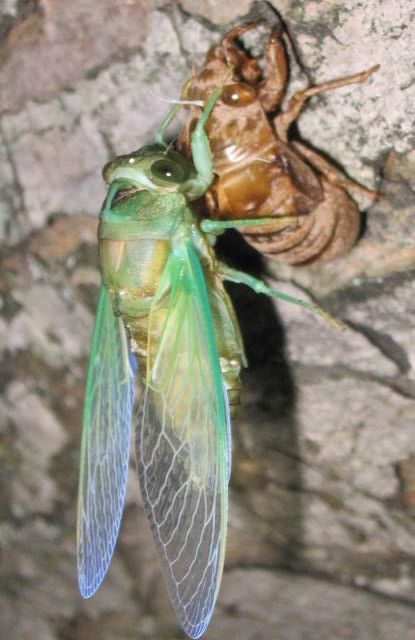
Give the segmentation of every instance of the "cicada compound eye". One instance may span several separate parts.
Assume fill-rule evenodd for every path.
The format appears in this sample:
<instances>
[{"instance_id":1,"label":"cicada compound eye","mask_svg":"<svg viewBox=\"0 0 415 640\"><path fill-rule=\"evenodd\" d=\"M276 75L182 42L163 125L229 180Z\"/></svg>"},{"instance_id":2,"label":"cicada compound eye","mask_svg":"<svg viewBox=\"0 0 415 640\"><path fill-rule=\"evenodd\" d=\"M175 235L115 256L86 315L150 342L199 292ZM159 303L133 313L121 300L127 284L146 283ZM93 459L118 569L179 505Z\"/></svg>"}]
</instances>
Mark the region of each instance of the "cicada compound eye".
<instances>
[{"instance_id":1,"label":"cicada compound eye","mask_svg":"<svg viewBox=\"0 0 415 640\"><path fill-rule=\"evenodd\" d=\"M167 158L157 160L152 164L150 170L152 179L158 184L177 184L183 182L185 176L185 172L182 166L173 160Z\"/></svg>"},{"instance_id":2,"label":"cicada compound eye","mask_svg":"<svg viewBox=\"0 0 415 640\"><path fill-rule=\"evenodd\" d=\"M246 107L257 99L257 93L254 87L245 83L233 83L224 87L221 98L223 103L229 106L242 107Z\"/></svg>"}]
</instances>

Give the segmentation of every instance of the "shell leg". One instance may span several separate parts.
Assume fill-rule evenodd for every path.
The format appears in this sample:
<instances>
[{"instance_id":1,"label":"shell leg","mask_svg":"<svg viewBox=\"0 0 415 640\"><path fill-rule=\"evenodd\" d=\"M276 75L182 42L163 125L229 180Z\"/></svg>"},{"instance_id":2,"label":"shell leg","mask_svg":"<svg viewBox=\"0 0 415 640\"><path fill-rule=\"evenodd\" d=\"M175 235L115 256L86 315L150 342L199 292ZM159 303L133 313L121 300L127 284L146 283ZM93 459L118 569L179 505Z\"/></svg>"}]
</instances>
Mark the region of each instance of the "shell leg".
<instances>
[{"instance_id":1,"label":"shell leg","mask_svg":"<svg viewBox=\"0 0 415 640\"><path fill-rule=\"evenodd\" d=\"M298 141L293 141L292 146L315 168L331 183L344 189L347 191L354 191L374 200L378 199L380 197L377 192L366 188L349 179L345 176L327 160L322 155Z\"/></svg>"},{"instance_id":2,"label":"shell leg","mask_svg":"<svg viewBox=\"0 0 415 640\"><path fill-rule=\"evenodd\" d=\"M285 48L282 39L282 31L281 27L274 27L271 32L269 40L265 47L265 78L261 81L259 89L260 100L263 107L266 112L275 111L279 106L285 92L288 80L288 68Z\"/></svg>"},{"instance_id":3,"label":"shell leg","mask_svg":"<svg viewBox=\"0 0 415 640\"><path fill-rule=\"evenodd\" d=\"M298 118L306 103L309 98L315 95L337 88L366 81L373 73L379 69L379 65L375 65L362 72L307 88L297 92L291 97L286 111L278 115L274 120L274 125L279 136L286 142L289 128L294 121Z\"/></svg>"}]
</instances>

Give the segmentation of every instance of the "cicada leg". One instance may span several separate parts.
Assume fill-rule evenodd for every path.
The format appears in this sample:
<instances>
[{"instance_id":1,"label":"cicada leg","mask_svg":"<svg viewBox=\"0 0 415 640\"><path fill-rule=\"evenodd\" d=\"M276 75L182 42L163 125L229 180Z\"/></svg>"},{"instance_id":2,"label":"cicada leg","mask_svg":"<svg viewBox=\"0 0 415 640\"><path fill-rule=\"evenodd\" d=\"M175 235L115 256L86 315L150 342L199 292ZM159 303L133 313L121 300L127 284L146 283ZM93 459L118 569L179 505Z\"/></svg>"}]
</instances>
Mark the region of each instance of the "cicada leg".
<instances>
[{"instance_id":1,"label":"cicada leg","mask_svg":"<svg viewBox=\"0 0 415 640\"><path fill-rule=\"evenodd\" d=\"M223 83L220 88L214 91L207 102L194 130L191 137L191 145L192 159L198 175L182 184L182 190L186 195L192 199L196 199L204 194L210 185L214 176L209 141L205 130L205 126L212 111L223 90Z\"/></svg>"},{"instance_id":2,"label":"cicada leg","mask_svg":"<svg viewBox=\"0 0 415 640\"><path fill-rule=\"evenodd\" d=\"M268 42L265 47L265 76L259 86L259 92L261 103L267 113L275 110L279 107L286 89L288 78L288 69L285 48L282 42L282 31L281 27L274 27L272 31Z\"/></svg>"},{"instance_id":3,"label":"cicada leg","mask_svg":"<svg viewBox=\"0 0 415 640\"><path fill-rule=\"evenodd\" d=\"M298 224L298 216L283 216L281 217L265 217L249 219L222 220L216 221L218 220L205 219L201 221L200 227L205 233L209 233L217 235L221 234L224 230L233 228L237 229L246 227L261 226L272 224L275 232L279 227L284 228L289 224Z\"/></svg>"},{"instance_id":4,"label":"cicada leg","mask_svg":"<svg viewBox=\"0 0 415 640\"><path fill-rule=\"evenodd\" d=\"M166 147L168 146L164 139L165 134L168 127L173 120L177 113L180 107L180 104L175 104L172 108L167 114L159 128L157 130L155 138L156 143Z\"/></svg>"},{"instance_id":5,"label":"cicada leg","mask_svg":"<svg viewBox=\"0 0 415 640\"><path fill-rule=\"evenodd\" d=\"M291 97L286 110L275 118L274 122L277 133L283 141L287 142L287 136L290 125L297 120L307 101L312 96L337 88L357 83L361 83L367 80L374 72L378 70L380 65L375 65L365 71L339 79L313 86L297 92Z\"/></svg>"},{"instance_id":6,"label":"cicada leg","mask_svg":"<svg viewBox=\"0 0 415 640\"><path fill-rule=\"evenodd\" d=\"M261 293L302 307L320 315L328 322L337 329L343 330L345 326L339 322L323 309L317 305L275 290L269 287L260 280L248 274L232 268L220 262L219 268L219 272L223 279L237 283L244 284L252 289L257 293Z\"/></svg>"}]
</instances>

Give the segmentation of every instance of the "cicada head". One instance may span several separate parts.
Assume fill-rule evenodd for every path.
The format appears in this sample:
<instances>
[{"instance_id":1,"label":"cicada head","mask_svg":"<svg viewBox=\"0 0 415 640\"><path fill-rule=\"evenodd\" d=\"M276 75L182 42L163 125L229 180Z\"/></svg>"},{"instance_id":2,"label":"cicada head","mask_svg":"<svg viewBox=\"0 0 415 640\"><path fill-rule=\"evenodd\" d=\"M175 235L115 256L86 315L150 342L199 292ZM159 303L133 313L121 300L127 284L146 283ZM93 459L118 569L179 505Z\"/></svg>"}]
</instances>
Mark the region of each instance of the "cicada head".
<instances>
[{"instance_id":1,"label":"cicada head","mask_svg":"<svg viewBox=\"0 0 415 640\"><path fill-rule=\"evenodd\" d=\"M129 154L119 156L105 165L103 172L103 178L109 185L116 182L122 183L126 190L147 191L162 193L178 192L182 184L194 175L194 169L192 163L181 155L170 149L158 144L144 146L140 149Z\"/></svg>"}]
</instances>

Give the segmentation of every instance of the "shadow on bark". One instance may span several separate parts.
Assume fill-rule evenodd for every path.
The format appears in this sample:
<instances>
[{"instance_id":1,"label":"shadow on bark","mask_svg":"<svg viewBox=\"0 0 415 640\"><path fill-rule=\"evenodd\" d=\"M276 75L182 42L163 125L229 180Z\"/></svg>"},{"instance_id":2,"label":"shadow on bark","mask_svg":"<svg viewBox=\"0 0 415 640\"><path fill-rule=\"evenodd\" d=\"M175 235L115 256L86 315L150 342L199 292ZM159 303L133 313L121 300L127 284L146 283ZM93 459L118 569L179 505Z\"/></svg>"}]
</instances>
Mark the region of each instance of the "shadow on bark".
<instances>
[{"instance_id":1,"label":"shadow on bark","mask_svg":"<svg viewBox=\"0 0 415 640\"><path fill-rule=\"evenodd\" d=\"M246 286L230 283L226 287L235 307L241 330L249 367L242 372L242 404L233 425L233 470L231 485L234 498L240 499L250 514L254 537L256 529L261 540L255 542L260 549L238 559L241 564L255 564L276 565L292 568L298 567L299 552L302 547L302 527L301 472L299 461L298 438L296 416L296 391L293 377L285 353L285 333L272 300L264 295L258 295ZM233 266L260 278L264 271L262 257L248 245L237 232L229 232L219 238L216 249L219 257Z\"/></svg>"}]
</instances>

